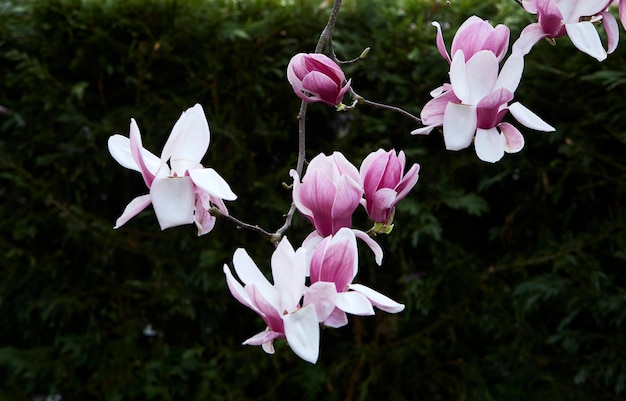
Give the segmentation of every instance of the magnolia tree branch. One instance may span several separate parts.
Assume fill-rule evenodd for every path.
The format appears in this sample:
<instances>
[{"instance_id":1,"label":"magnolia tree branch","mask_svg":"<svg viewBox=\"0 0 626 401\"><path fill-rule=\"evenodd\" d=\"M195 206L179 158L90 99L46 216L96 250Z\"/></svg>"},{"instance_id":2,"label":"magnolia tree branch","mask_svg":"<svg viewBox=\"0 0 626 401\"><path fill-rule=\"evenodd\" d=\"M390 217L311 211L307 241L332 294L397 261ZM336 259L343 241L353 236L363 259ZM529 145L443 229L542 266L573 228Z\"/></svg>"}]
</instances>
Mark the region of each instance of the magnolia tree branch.
<instances>
[{"instance_id":1,"label":"magnolia tree branch","mask_svg":"<svg viewBox=\"0 0 626 401\"><path fill-rule=\"evenodd\" d=\"M302 99L298 118L298 156L296 166L296 170L298 177L302 177L303 168L306 156L306 121L307 103ZM335 0L327 23L321 34L315 49L315 53L320 53L328 43L330 49L332 49L332 37L339 12L341 6L342 0ZM295 205L292 201L289 211L285 216L285 223L275 233L271 235L271 241L277 246L283 235L291 226L296 209Z\"/></svg>"}]
</instances>

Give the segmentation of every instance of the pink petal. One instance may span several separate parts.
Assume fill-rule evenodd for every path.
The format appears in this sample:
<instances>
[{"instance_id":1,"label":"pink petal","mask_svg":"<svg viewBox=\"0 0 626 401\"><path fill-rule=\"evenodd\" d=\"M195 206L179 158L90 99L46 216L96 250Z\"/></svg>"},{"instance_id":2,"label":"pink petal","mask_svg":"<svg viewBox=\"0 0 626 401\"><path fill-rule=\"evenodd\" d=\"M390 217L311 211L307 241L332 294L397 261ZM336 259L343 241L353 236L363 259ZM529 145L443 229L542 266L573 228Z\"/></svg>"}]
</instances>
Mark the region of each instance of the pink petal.
<instances>
[{"instance_id":1,"label":"pink petal","mask_svg":"<svg viewBox=\"0 0 626 401\"><path fill-rule=\"evenodd\" d=\"M499 127L505 140L504 144L505 144L504 150L508 153L514 153L518 152L523 148L524 144L524 137L517 128L510 124L505 122L506 123L501 123Z\"/></svg>"},{"instance_id":2,"label":"pink petal","mask_svg":"<svg viewBox=\"0 0 626 401\"><path fill-rule=\"evenodd\" d=\"M144 158L145 151L142 145L141 136L137 125L134 119L131 119L130 129L129 136L129 141L130 151L148 188L150 188L155 177L155 175L148 167L146 162Z\"/></svg>"},{"instance_id":3,"label":"pink petal","mask_svg":"<svg viewBox=\"0 0 626 401\"><path fill-rule=\"evenodd\" d=\"M272 341L278 338L284 338L284 334L275 332L268 328L266 330L257 334L243 342L243 345L252 345L256 346L260 345L271 344ZM262 347L266 352L272 354L274 353L273 347Z\"/></svg>"},{"instance_id":4,"label":"pink petal","mask_svg":"<svg viewBox=\"0 0 626 401\"><path fill-rule=\"evenodd\" d=\"M619 40L619 29L617 21L613 15L608 11L602 13L603 26L606 32L608 41L607 48L607 53L610 54L614 52L617 47ZM624 0L622 0L623 4Z\"/></svg>"},{"instance_id":5,"label":"pink petal","mask_svg":"<svg viewBox=\"0 0 626 401\"><path fill-rule=\"evenodd\" d=\"M547 36L547 35L538 23L533 23L524 28L521 33L519 38L515 41L512 47L512 52L513 54L517 53L523 56L527 55L535 44L541 39Z\"/></svg>"},{"instance_id":6,"label":"pink petal","mask_svg":"<svg viewBox=\"0 0 626 401\"><path fill-rule=\"evenodd\" d=\"M435 21L436 22L432 22L432 25L436 27L437 31L437 33L436 44L439 52L448 63L452 62L445 46L445 42L444 41L442 32L441 27L439 23Z\"/></svg>"},{"instance_id":7,"label":"pink petal","mask_svg":"<svg viewBox=\"0 0 626 401\"><path fill-rule=\"evenodd\" d=\"M236 299L242 304L246 306L255 312L260 315L261 313L257 307L253 303L248 294L245 290L243 286L235 279L226 263L223 268L223 272L225 273L227 285L232 295ZM241 251L246 252L242 248L238 248L236 252Z\"/></svg>"},{"instance_id":8,"label":"pink petal","mask_svg":"<svg viewBox=\"0 0 626 401\"><path fill-rule=\"evenodd\" d=\"M347 316L345 312L338 308L334 308L333 312L332 312L328 318L323 321L324 326L328 327L337 328L342 327L348 324L348 320Z\"/></svg>"},{"instance_id":9,"label":"pink petal","mask_svg":"<svg viewBox=\"0 0 626 401\"><path fill-rule=\"evenodd\" d=\"M320 323L326 320L332 313L335 309L337 295L337 291L334 283L321 281L316 281L305 291L303 304L306 305L313 304L315 308L318 319Z\"/></svg>"},{"instance_id":10,"label":"pink petal","mask_svg":"<svg viewBox=\"0 0 626 401\"><path fill-rule=\"evenodd\" d=\"M280 299L279 295L276 290L259 269L255 263L248 254L246 250L242 248L238 248L235 252L233 258L233 265L236 273L245 286L255 285L264 298L269 300L274 305L279 305Z\"/></svg>"}]
</instances>

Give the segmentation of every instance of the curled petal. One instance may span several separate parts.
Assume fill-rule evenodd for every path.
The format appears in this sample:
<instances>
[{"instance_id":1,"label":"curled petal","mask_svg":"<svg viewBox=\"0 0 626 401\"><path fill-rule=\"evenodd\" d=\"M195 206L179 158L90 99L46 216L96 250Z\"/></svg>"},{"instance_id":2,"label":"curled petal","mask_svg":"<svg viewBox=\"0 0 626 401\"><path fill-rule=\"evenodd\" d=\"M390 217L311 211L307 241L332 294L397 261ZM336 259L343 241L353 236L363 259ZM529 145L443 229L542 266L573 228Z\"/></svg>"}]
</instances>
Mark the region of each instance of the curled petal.
<instances>
[{"instance_id":1,"label":"curled petal","mask_svg":"<svg viewBox=\"0 0 626 401\"><path fill-rule=\"evenodd\" d=\"M108 149L112 157L121 165L126 168L140 172L141 171L137 163L133 157L130 148L130 142L129 138L117 134L110 137L108 141ZM142 148L141 151L141 155L148 170L154 174L159 169L161 162L158 157L147 150Z\"/></svg>"},{"instance_id":2,"label":"curled petal","mask_svg":"<svg viewBox=\"0 0 626 401\"><path fill-rule=\"evenodd\" d=\"M375 258L375 262L380 266L382 263L383 255L383 251L379 244L375 241L368 235L364 232L359 230L353 229L355 236L365 242L368 247L373 251Z\"/></svg>"},{"instance_id":3,"label":"curled petal","mask_svg":"<svg viewBox=\"0 0 626 401\"><path fill-rule=\"evenodd\" d=\"M437 31L437 35L436 44L439 52L449 64L451 61L451 59L446 49L440 24L435 21L431 24L436 27Z\"/></svg>"},{"instance_id":4,"label":"curled petal","mask_svg":"<svg viewBox=\"0 0 626 401\"><path fill-rule=\"evenodd\" d=\"M614 52L617 47L619 40L619 29L617 21L613 15L609 11L601 13L604 28L606 32L608 41L607 48L607 53L610 54ZM624 3L624 0L619 3Z\"/></svg>"},{"instance_id":5,"label":"curled petal","mask_svg":"<svg viewBox=\"0 0 626 401\"><path fill-rule=\"evenodd\" d=\"M266 328L266 330L257 334L243 342L243 345L253 345L255 346L262 345L265 352L269 354L273 354L274 352L273 346L271 346L273 340L279 338L284 338L284 335L281 333L272 332L270 328ZM264 346L267 344L271 345L268 347Z\"/></svg>"}]
</instances>

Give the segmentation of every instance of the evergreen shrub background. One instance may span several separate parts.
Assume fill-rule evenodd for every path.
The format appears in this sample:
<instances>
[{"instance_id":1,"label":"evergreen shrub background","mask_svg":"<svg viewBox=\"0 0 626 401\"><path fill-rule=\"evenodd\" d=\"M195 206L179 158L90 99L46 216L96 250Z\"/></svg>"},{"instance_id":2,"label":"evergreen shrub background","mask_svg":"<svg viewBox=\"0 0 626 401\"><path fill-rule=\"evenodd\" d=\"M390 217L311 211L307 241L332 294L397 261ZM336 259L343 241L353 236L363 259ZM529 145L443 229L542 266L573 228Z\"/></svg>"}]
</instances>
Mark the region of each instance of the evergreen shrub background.
<instances>
[{"instance_id":1,"label":"evergreen shrub background","mask_svg":"<svg viewBox=\"0 0 626 401\"><path fill-rule=\"evenodd\" d=\"M301 361L282 343L273 357L240 343L263 328L263 322L229 295L222 272L237 247L244 247L268 273L272 244L259 236L220 220L212 233L198 238L192 225L161 231L150 209L117 230L111 228L127 203L146 190L139 174L122 168L109 155L105 143L112 133L127 135L130 117L137 119L146 148L158 154L180 112L198 102L203 105L211 126L211 145L203 164L216 168L240 197L227 205L234 216L275 231L290 203L288 171L295 163L298 102L284 76L291 55L312 50L326 21L331 2L318 0L130 0L126 1L0 0L0 131L0 399L10 401L58 395L64 400L538 400L622 400L626 395L626 220L623 205L626 182L626 51L623 44L602 64L575 50L565 37L554 47L542 42L530 53L516 98L557 128L551 135L522 129L527 142L524 150L493 165L479 161L472 150L445 152L440 132L423 138L409 135L415 124L393 113L360 107L349 113L337 113L322 104L308 107L308 157L339 150L356 164L375 149L404 149L410 161L422 164L419 184L398 208L392 235L377 238L387 253L380 269L364 249L358 279L408 306L402 314L350 319L349 327L322 331L321 358L316 366ZM443 22L448 45L458 24L473 14L512 26L514 38L531 19L512 1L453 1L450 7L439 1L397 0L345 0L334 37L338 56L349 60L370 45L369 58L345 69L357 92L372 100L397 105L417 114L429 97L427 93L446 80L447 64L436 51L432 20ZM287 236L297 245L312 229L308 221L298 216ZM366 215L359 211L354 224L367 230Z\"/></svg>"}]
</instances>

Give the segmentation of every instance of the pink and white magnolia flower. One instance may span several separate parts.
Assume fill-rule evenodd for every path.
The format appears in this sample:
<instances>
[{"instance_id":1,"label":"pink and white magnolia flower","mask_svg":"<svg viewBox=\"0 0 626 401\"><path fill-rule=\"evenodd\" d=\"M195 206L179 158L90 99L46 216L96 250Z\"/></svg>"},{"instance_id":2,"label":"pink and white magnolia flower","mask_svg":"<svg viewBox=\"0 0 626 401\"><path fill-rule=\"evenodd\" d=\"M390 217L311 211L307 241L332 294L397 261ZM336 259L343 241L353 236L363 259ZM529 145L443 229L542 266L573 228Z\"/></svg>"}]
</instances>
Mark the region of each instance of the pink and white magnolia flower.
<instances>
[{"instance_id":1,"label":"pink and white magnolia flower","mask_svg":"<svg viewBox=\"0 0 626 401\"><path fill-rule=\"evenodd\" d=\"M360 169L360 174L363 182L365 199L361 201L371 219L375 222L388 225L392 224L394 206L406 196L418 181L420 168L419 164L413 164L406 174L404 172L406 161L405 153L401 151L396 155L395 149L386 153L382 148L370 154L363 160Z\"/></svg>"},{"instance_id":2,"label":"pink and white magnolia flower","mask_svg":"<svg viewBox=\"0 0 626 401\"><path fill-rule=\"evenodd\" d=\"M513 44L513 51L526 55L541 38L557 39L566 35L579 50L601 61L605 60L607 55L613 52L617 46L619 39L618 27L616 19L607 9L613 0L523 0L522 5L527 12L538 15L538 22L528 25L522 32L519 39ZM592 23L602 21L608 38L607 50L603 48L599 34Z\"/></svg>"},{"instance_id":3,"label":"pink and white magnolia flower","mask_svg":"<svg viewBox=\"0 0 626 401\"><path fill-rule=\"evenodd\" d=\"M299 53L292 57L287 68L287 77L296 95L306 102L322 102L332 106L336 106L342 103L344 95L349 91L351 80L344 84L345 76L340 67L332 60L328 57L322 54L316 53L311 54Z\"/></svg>"},{"instance_id":4,"label":"pink and white magnolia flower","mask_svg":"<svg viewBox=\"0 0 626 401\"><path fill-rule=\"evenodd\" d=\"M293 190L293 199L296 206L313 224L318 233L323 237L335 234L341 227L352 227L352 215L358 206L363 194L363 189L360 175L356 167L346 159L342 153L336 152L329 156L320 154L310 161L301 183L296 170L290 170L290 175L294 179Z\"/></svg>"},{"instance_id":5,"label":"pink and white magnolia flower","mask_svg":"<svg viewBox=\"0 0 626 401\"><path fill-rule=\"evenodd\" d=\"M347 313L358 315L374 315L373 306L390 313L398 313L404 309L404 305L400 304L384 295L364 285L352 283L358 272L358 254L355 235L353 231L347 228L342 228L334 235L324 238L320 244L316 247L311 258L310 271L311 286L304 293L304 305L314 305L319 322L330 327L340 327L347 324Z\"/></svg>"},{"instance_id":6,"label":"pink and white magnolia flower","mask_svg":"<svg viewBox=\"0 0 626 401\"><path fill-rule=\"evenodd\" d=\"M209 147L210 135L208 124L202 107L197 104L183 113L174 126L164 147L160 158L143 148L140 132L135 120L131 118L129 138L117 134L110 137L108 141L108 149L113 158L124 167L141 173L149 192L132 200L118 219L114 228L120 227L147 207L152 204L161 229L195 222L199 235L207 234L215 225L215 217L209 214L208 210L212 204L218 207L222 214L229 214L222 200L235 200L236 196L232 191L226 181L212 168L205 168L199 163Z\"/></svg>"},{"instance_id":7,"label":"pink and white magnolia flower","mask_svg":"<svg viewBox=\"0 0 626 401\"><path fill-rule=\"evenodd\" d=\"M471 16L459 27L453 39L451 47L451 54L454 55L459 50L463 51L467 60L479 51L484 50L492 51L496 56L499 62L503 59L508 49L510 31L507 26L500 24L494 28L489 22L476 16ZM437 28L437 47L441 55L450 63L452 60L446 49L441 27L437 21L431 23Z\"/></svg>"},{"instance_id":8,"label":"pink and white magnolia flower","mask_svg":"<svg viewBox=\"0 0 626 401\"><path fill-rule=\"evenodd\" d=\"M236 250L233 259L233 266L243 286L235 278L226 264L223 269L230 292L238 301L260 315L267 325L265 330L244 341L243 345L261 345L264 351L270 354L274 354L273 339L286 339L293 351L301 358L314 364L318 359L320 333L318 316L314 305L301 306L300 302L305 292L305 282L308 263L305 248L299 248L296 252L285 236L281 241L274 252L271 259L272 275L274 279L273 285L268 281L244 249L240 248Z\"/></svg>"},{"instance_id":9,"label":"pink and white magnolia flower","mask_svg":"<svg viewBox=\"0 0 626 401\"><path fill-rule=\"evenodd\" d=\"M301 182L296 170L290 170L290 175L294 179L293 190L293 201L299 211L303 214L313 223L315 230L305 240L303 244L307 249L313 249L323 238L335 234L342 228L350 228L352 224L352 215L360 203L363 195L363 187L360 174L355 166L346 159L344 155L339 152L334 152L330 157L320 153L309 164ZM377 264L381 265L383 256L382 248L370 237L364 231L354 230L356 236L363 240L374 252Z\"/></svg>"},{"instance_id":10,"label":"pink and white magnolia flower","mask_svg":"<svg viewBox=\"0 0 626 401\"><path fill-rule=\"evenodd\" d=\"M450 83L439 88L431 93L435 97L426 104L421 113L422 121L426 126L415 130L411 134L428 134L435 126L442 126L445 145L447 150L457 150L468 148L473 140L477 156L483 161L495 162L501 159L505 152L512 153L520 151L524 144L524 139L519 130L509 123L502 121L508 110L521 123L526 127L545 132L554 131L553 128L519 102L508 105L520 81L523 69L523 56L516 52L510 56L500 71L497 58L493 52L486 50L480 51L467 61L462 50L458 50L453 57L450 69Z\"/></svg>"}]
</instances>

